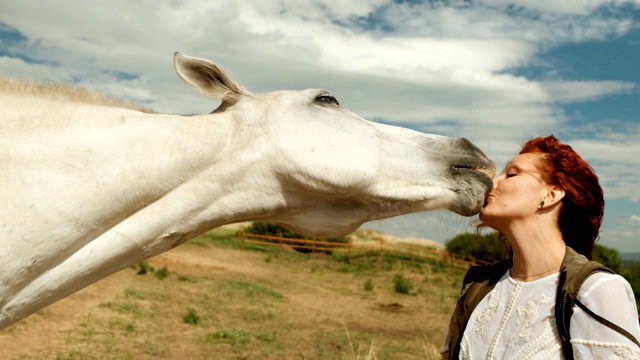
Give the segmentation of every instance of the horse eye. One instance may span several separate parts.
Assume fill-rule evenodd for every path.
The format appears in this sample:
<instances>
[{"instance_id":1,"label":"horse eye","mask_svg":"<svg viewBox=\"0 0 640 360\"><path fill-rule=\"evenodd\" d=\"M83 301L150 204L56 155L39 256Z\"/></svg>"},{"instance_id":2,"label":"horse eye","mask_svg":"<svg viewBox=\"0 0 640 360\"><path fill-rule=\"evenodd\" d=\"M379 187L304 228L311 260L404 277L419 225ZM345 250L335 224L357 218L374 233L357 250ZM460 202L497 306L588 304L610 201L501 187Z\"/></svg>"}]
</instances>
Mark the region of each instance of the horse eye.
<instances>
[{"instance_id":1,"label":"horse eye","mask_svg":"<svg viewBox=\"0 0 640 360\"><path fill-rule=\"evenodd\" d=\"M315 101L319 102L328 103L332 104L339 105L339 103L335 97L331 95L327 94L323 94L318 96L315 98Z\"/></svg>"}]
</instances>

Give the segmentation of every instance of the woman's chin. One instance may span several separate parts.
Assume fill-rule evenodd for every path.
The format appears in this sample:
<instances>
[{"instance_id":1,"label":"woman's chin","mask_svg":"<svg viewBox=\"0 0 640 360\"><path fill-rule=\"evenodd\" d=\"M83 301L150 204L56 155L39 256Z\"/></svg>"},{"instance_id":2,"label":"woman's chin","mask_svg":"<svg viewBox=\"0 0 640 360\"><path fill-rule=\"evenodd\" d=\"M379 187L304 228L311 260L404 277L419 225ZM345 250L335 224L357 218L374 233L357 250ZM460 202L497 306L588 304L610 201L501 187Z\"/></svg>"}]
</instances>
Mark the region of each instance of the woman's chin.
<instances>
[{"instance_id":1,"label":"woman's chin","mask_svg":"<svg viewBox=\"0 0 640 360\"><path fill-rule=\"evenodd\" d=\"M479 218L483 223L486 222L487 218L487 217L491 217L488 215L488 210L487 212L486 207L487 206L483 207L479 213Z\"/></svg>"},{"instance_id":2,"label":"woman's chin","mask_svg":"<svg viewBox=\"0 0 640 360\"><path fill-rule=\"evenodd\" d=\"M480 211L479 215L479 219L484 225L489 227L494 228L492 225L495 221L495 215L494 217L491 211L492 210L485 207Z\"/></svg>"}]
</instances>

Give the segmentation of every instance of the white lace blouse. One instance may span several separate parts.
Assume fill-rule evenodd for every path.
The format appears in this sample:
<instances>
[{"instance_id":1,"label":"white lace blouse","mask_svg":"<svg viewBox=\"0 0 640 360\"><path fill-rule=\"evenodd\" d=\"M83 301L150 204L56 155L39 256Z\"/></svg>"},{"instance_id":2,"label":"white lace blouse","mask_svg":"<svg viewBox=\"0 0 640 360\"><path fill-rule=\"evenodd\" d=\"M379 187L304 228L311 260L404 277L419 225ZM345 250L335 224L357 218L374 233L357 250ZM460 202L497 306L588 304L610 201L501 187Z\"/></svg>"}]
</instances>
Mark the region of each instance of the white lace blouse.
<instances>
[{"instance_id":1,"label":"white lace blouse","mask_svg":"<svg viewBox=\"0 0 640 360\"><path fill-rule=\"evenodd\" d=\"M564 359L561 347L561 340L556 326L554 313L556 290L559 278L559 273L531 282L521 282L511 279L508 270L492 291L488 293L472 313L462 339L459 359ZM638 313L632 289L626 280L618 275L598 273L589 277L582 286L577 298L592 311L626 330L640 340L640 328L638 320ZM640 348L628 339L596 321L578 307L574 307L570 330L575 359L640 359Z\"/></svg>"}]
</instances>

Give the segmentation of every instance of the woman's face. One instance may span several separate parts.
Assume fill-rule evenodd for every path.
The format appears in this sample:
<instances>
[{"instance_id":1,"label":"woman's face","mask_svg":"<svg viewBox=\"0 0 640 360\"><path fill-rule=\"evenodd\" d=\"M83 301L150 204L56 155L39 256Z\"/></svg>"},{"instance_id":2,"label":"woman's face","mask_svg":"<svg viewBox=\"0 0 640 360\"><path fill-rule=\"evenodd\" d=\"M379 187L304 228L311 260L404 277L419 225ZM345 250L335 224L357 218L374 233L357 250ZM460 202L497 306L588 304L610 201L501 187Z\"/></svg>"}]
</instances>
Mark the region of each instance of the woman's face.
<instances>
[{"instance_id":1,"label":"woman's face","mask_svg":"<svg viewBox=\"0 0 640 360\"><path fill-rule=\"evenodd\" d=\"M493 180L494 187L486 201L485 205L480 213L480 219L487 225L497 230L502 231L506 225L517 219L523 219L535 215L540 203L548 191L548 187L541 177L535 165L541 155L536 153L525 153L517 156L510 161L500 175Z\"/></svg>"}]
</instances>

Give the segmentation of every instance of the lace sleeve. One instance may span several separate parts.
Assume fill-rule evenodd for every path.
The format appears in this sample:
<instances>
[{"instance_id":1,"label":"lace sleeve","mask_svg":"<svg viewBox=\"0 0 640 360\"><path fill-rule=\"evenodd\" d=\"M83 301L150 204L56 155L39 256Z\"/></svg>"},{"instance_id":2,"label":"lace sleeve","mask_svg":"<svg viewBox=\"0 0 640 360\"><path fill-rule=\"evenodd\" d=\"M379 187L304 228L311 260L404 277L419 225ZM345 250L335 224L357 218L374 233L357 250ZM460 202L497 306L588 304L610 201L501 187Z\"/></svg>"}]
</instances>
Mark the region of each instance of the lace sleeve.
<instances>
[{"instance_id":1,"label":"lace sleeve","mask_svg":"<svg viewBox=\"0 0 640 360\"><path fill-rule=\"evenodd\" d=\"M589 277L582 286L578 295L578 300L596 314L623 328L637 339L640 339L640 326L638 320L638 313L633 292L629 284L625 279L618 275L599 273ZM640 359L640 347L622 335L597 321L578 307L574 307L574 311L571 321L570 329L575 359L608 359L612 360L619 359Z\"/></svg>"}]
</instances>

